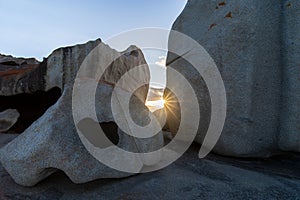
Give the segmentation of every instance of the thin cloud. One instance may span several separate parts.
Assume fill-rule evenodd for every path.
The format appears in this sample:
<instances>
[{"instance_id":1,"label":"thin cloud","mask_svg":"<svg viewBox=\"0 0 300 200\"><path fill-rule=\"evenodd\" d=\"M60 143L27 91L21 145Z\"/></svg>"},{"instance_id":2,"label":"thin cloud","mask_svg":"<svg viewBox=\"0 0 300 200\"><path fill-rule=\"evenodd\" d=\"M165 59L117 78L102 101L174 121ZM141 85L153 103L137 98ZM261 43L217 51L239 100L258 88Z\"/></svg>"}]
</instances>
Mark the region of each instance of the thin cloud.
<instances>
[{"instance_id":1,"label":"thin cloud","mask_svg":"<svg viewBox=\"0 0 300 200\"><path fill-rule=\"evenodd\" d=\"M160 66L165 67L166 65L166 56L159 56L158 59L159 60L155 62L155 64Z\"/></svg>"}]
</instances>

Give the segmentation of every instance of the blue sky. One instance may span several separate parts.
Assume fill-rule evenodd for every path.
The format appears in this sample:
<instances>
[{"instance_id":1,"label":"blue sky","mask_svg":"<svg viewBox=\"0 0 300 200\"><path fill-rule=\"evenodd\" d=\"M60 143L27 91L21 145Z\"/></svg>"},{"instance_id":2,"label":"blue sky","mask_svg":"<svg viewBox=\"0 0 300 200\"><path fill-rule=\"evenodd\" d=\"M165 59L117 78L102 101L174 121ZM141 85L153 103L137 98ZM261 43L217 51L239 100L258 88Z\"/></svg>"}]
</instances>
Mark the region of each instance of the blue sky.
<instances>
[{"instance_id":1,"label":"blue sky","mask_svg":"<svg viewBox=\"0 0 300 200\"><path fill-rule=\"evenodd\" d=\"M104 41L122 32L138 28L149 27L157 27L166 29L170 29L173 23L186 4L186 0L85 0L51 0L47 1L39 0L0 0L0 27L1 31L0 42L0 53L20 57L34 57L41 61L43 57L47 57L52 51L60 47L73 45L83 43L100 38ZM154 50L142 50L150 67L151 83L155 82L164 85L166 81L166 74L165 67L159 67L164 64L166 52Z\"/></svg>"},{"instance_id":2,"label":"blue sky","mask_svg":"<svg viewBox=\"0 0 300 200\"><path fill-rule=\"evenodd\" d=\"M74 0L53 0L49 1L35 0L0 0L0 15L1 19L0 24L1 31L0 44L0 53L12 55L20 57L34 57L40 60L44 57L46 57L55 49L59 47L81 43L98 38L100 38L104 40L116 34L130 29L146 27L158 27L170 29L171 25L182 10L187 0L88 0L84 1Z\"/></svg>"}]
</instances>

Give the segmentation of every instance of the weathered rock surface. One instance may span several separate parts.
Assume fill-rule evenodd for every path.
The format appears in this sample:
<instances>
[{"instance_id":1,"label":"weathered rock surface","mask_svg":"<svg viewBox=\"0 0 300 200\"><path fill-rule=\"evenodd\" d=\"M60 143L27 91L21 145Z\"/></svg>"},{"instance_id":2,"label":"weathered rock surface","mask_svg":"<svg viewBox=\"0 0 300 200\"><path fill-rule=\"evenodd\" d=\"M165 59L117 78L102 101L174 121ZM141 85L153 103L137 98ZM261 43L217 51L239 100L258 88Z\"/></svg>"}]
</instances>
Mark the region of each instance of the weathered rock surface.
<instances>
[{"instance_id":1,"label":"weathered rock surface","mask_svg":"<svg viewBox=\"0 0 300 200\"><path fill-rule=\"evenodd\" d=\"M300 152L300 55L300 2L296 0L289 1L283 1L283 22L282 29L284 32L282 33L283 37L283 49L282 47L283 55L283 59L282 80L283 82L282 99L281 122L279 140L279 145L281 149L288 151L296 151Z\"/></svg>"},{"instance_id":2,"label":"weathered rock surface","mask_svg":"<svg viewBox=\"0 0 300 200\"><path fill-rule=\"evenodd\" d=\"M94 141L95 137L98 133L94 133L92 127L99 123L106 127L107 131L105 133L112 143L114 143L119 147L131 152L150 152L163 146L163 139L161 133L145 140L136 138L123 133L114 123L114 119L111 107L111 95L115 85L124 73L137 66L146 63L141 50L133 46L125 51L120 53L103 44L100 39L86 44L63 48L56 50L46 59L41 64L38 68L42 69L43 78L40 79L42 84L41 89L47 90L54 87L58 87L62 89L62 96L53 106L49 108L43 116L36 121L18 137L4 147L0 151L0 160L3 166L17 183L26 186L31 186L36 184L58 170L63 170L74 183L82 183L102 178L116 178L128 176L132 174L118 171L108 167L95 159L87 150L83 145L76 130L72 114L72 92L74 80L78 70L85 57L95 49L103 59L91 64L104 64L111 63L109 67L104 73L97 85L95 97L96 101L95 109L98 117L98 122L92 119L86 118L78 122L77 126L80 130L90 141L93 145L99 148L105 148L107 144L100 141ZM134 119L141 124L146 126L147 122L148 111L144 104L148 86L144 85L134 93L132 102L134 105L131 111L133 116L140 114L139 118ZM146 82L149 81L149 70L141 70L138 75ZM94 70L87 71L86 77L80 77L84 80L95 76ZM141 162L141 166L150 164L138 157L136 162ZM88 131L84 130L87 126L80 126L81 121L88 126ZM139 77L135 76L134 80ZM123 115L120 111L119 115Z\"/></svg>"},{"instance_id":3,"label":"weathered rock surface","mask_svg":"<svg viewBox=\"0 0 300 200\"><path fill-rule=\"evenodd\" d=\"M0 164L0 189L1 187L0 199L42 199L46 200L71 199L147 199L151 200L156 199L191 199L295 199L299 199L300 181L300 170L294 170L300 167L300 154L290 154L267 159L240 159L227 157L223 157L211 154L204 159L199 160L197 156L199 148L199 144L194 144L181 158L171 165L159 171L139 175L123 179L104 179L78 185L73 184L67 176L61 172L56 173L34 187L21 187L15 183L2 166ZM7 142L9 134L2 134L0 137L0 145Z\"/></svg>"},{"instance_id":4,"label":"weathered rock surface","mask_svg":"<svg viewBox=\"0 0 300 200\"><path fill-rule=\"evenodd\" d=\"M0 112L0 134L1 132L5 132L7 131L17 122L18 118L20 115L18 111L14 109L9 109L2 112Z\"/></svg>"},{"instance_id":5,"label":"weathered rock surface","mask_svg":"<svg viewBox=\"0 0 300 200\"><path fill-rule=\"evenodd\" d=\"M38 91L31 93L23 93L15 95L9 96L0 96L0 112L9 109L15 109L19 112L20 116L17 121L6 133L21 133L25 131L30 125L45 113L48 108L58 101L61 95L61 89L56 87L51 89L47 91Z\"/></svg>"},{"instance_id":6,"label":"weathered rock surface","mask_svg":"<svg viewBox=\"0 0 300 200\"><path fill-rule=\"evenodd\" d=\"M268 157L281 151L299 151L300 145L300 131L299 127L300 121L300 110L299 53L299 28L300 20L299 15L300 5L298 1L262 1L256 0L251 2L244 0L239 1L193 0L189 0L185 8L173 25L172 29L188 35L205 48L214 60L222 76L226 90L227 100L227 113L225 125L220 138L213 151L223 155L249 157ZM178 59L168 67L173 67L186 77L194 88L198 98L201 110L200 125L196 141L201 143L206 133L210 119L210 101L208 92L204 82L191 65L182 59ZM179 49L183 48L181 42L173 39L171 33L168 45ZM168 54L167 63L172 61L177 55Z\"/></svg>"},{"instance_id":7,"label":"weathered rock surface","mask_svg":"<svg viewBox=\"0 0 300 200\"><path fill-rule=\"evenodd\" d=\"M0 96L8 96L16 94L25 93L30 93L42 89L42 81L43 73L40 66L40 62L33 58L28 59L22 58L15 58L11 56L8 56L0 54Z\"/></svg>"}]
</instances>

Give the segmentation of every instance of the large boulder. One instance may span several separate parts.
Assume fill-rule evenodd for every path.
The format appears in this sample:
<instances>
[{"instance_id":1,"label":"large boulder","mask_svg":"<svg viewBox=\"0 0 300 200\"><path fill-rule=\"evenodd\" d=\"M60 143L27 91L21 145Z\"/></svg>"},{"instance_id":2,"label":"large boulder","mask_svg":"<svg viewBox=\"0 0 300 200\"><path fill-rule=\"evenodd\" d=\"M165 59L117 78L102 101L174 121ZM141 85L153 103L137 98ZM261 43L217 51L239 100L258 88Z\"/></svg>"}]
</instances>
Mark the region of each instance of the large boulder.
<instances>
[{"instance_id":1,"label":"large boulder","mask_svg":"<svg viewBox=\"0 0 300 200\"><path fill-rule=\"evenodd\" d=\"M7 171L17 183L26 186L31 186L36 184L58 170L64 171L74 183L82 183L101 178L117 178L129 176L133 174L113 169L103 164L90 154L82 143L82 134L90 142L91 146L101 149L114 145L131 152L151 152L162 147L163 139L161 132L147 139L142 139L126 134L117 125L113 114L124 117L120 109L118 113L112 113L111 100L112 93L116 88L117 81L127 72L137 66L146 64L143 54L137 47L132 46L123 52L117 52L98 40L56 50L39 65L38 70L43 71L40 84L40 89L47 90L57 87L62 89L62 95L54 105L47 110L45 114L36 121L19 136L0 150L0 161ZM85 61L92 66L91 71L87 71L86 76L80 76L76 83L84 85L90 81L97 84L95 92L95 108L97 115L97 119L87 117L77 121L73 119L72 106L72 97L73 87L78 70L86 57L94 52L99 56L95 62ZM144 84L133 93L131 100L131 115L136 123L142 126L149 124L148 110L144 104L149 85ZM148 67L136 71L135 77L131 77L131 81L139 80L144 83L148 83L150 78ZM158 160L146 160L138 156L135 161L141 169L146 165L154 165ZM102 68L110 62L110 65L98 80L91 78L97 74L92 70ZM126 95L131 95L126 86L119 84L117 89ZM99 137L100 133L96 131L100 123L106 137ZM88 86L85 91L77 91L84 97L86 91L91 90ZM82 108L86 107L83 101Z\"/></svg>"},{"instance_id":2,"label":"large boulder","mask_svg":"<svg viewBox=\"0 0 300 200\"><path fill-rule=\"evenodd\" d=\"M219 140L213 151L223 155L245 157L268 157L282 151L300 151L300 128L299 102L300 93L299 70L299 25L300 21L299 14L300 6L298 1L275 1L269 0L263 1L255 0L250 2L246 0L235 1L231 0L226 1L206 0L189 0L185 8L173 25L172 29L183 33L191 37L204 47L214 60L220 72L224 82L227 98L227 113L225 125ZM196 141L202 143L210 121L210 97L204 81L191 64L170 52L167 59L167 64L181 73L191 83L198 97L201 113L201 119ZM182 41L177 41L171 32L169 39L169 46L176 49L187 49L190 47L183 47Z\"/></svg>"}]
</instances>

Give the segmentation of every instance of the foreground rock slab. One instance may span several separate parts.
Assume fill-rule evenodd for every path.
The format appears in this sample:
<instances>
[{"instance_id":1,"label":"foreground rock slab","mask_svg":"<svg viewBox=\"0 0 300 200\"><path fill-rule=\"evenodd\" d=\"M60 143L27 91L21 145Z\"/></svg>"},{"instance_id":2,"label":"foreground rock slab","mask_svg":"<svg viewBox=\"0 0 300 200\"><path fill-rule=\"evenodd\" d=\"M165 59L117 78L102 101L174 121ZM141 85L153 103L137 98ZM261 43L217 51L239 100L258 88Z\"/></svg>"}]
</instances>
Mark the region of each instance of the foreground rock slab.
<instances>
[{"instance_id":1,"label":"foreground rock slab","mask_svg":"<svg viewBox=\"0 0 300 200\"><path fill-rule=\"evenodd\" d=\"M110 63L109 67L99 81L97 87L95 96L96 102L95 108L97 113L98 120L94 122L92 118L81 119L89 125L105 123L108 127L107 137L117 146L131 152L147 152L159 148L163 145L163 137L161 133L148 140L141 140L123 133L117 126L114 131L114 119L111 107L111 102L110 98L115 85L124 73L135 67L146 63L142 53L138 48L132 46L124 52L118 52L110 48L99 40L72 47L62 48L55 51L39 65L45 71L43 79L43 88L46 90L56 87L62 88L62 95L58 101L51 107L47 110L45 114L35 122L19 136L0 150L0 160L3 166L13 179L17 183L24 186L33 186L50 175L59 170L64 171L71 180L75 183L83 183L95 180L101 178L118 178L133 175L125 172L121 172L106 166L94 158L83 145L80 139L75 126L72 114L72 90L77 71L84 59L95 47L103 60L100 59L100 65ZM145 99L148 87L145 85L135 92L133 96L134 106L132 113L142 118L134 119L141 123L146 120L148 111L144 104ZM149 79L149 70L139 71L139 72L146 83ZM80 130L87 134L86 137L99 133L89 132L94 129L89 129L88 131ZM141 158L137 158L137 162L140 162L142 168L145 163ZM105 148L108 146L101 146L101 141L95 144L99 148ZM86 127L76 124L79 128L83 129ZM87 78L95 74L87 74Z\"/></svg>"},{"instance_id":2,"label":"foreground rock slab","mask_svg":"<svg viewBox=\"0 0 300 200\"><path fill-rule=\"evenodd\" d=\"M56 173L34 187L27 188L17 185L2 166L0 164L0 189L1 187L0 199L43 199L47 200L70 199L144 199L148 200L159 199L192 199L293 199L299 199L300 181L300 177L299 170L294 170L300 167L300 154L289 154L284 157L277 157L269 159L240 159L228 158L215 155L210 155L204 159L198 160L197 156L200 145L194 144L183 156L173 164L166 168L156 172L143 174L123 179L106 179L78 185L73 184L65 174L61 172ZM0 135L0 145L2 138Z\"/></svg>"}]
</instances>

